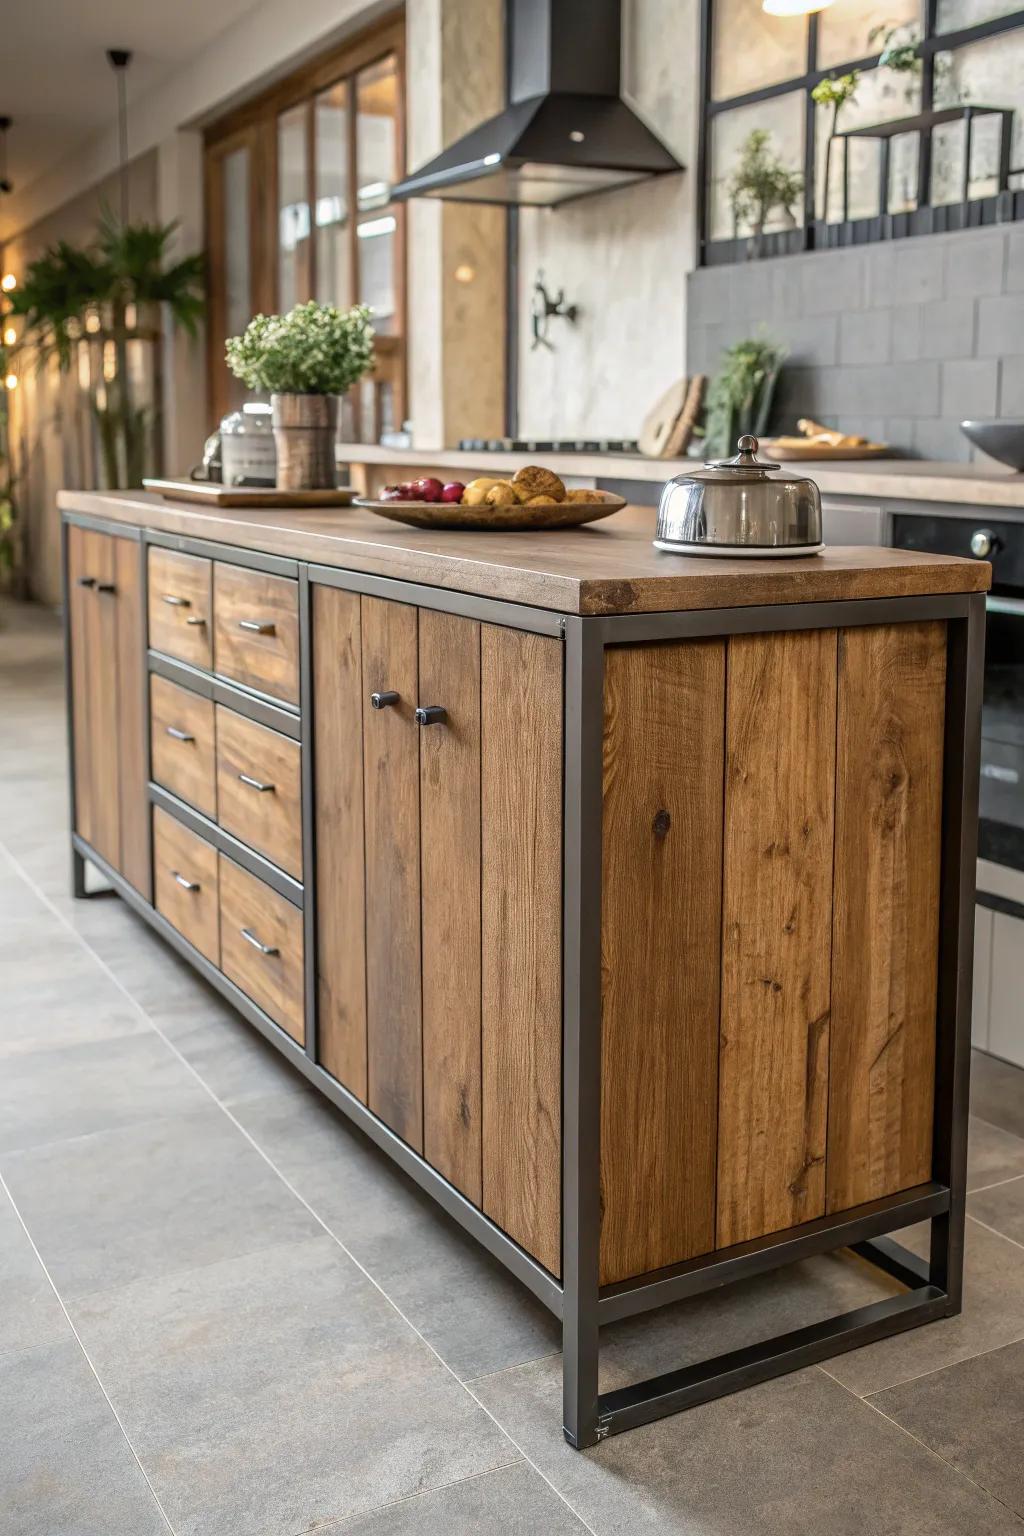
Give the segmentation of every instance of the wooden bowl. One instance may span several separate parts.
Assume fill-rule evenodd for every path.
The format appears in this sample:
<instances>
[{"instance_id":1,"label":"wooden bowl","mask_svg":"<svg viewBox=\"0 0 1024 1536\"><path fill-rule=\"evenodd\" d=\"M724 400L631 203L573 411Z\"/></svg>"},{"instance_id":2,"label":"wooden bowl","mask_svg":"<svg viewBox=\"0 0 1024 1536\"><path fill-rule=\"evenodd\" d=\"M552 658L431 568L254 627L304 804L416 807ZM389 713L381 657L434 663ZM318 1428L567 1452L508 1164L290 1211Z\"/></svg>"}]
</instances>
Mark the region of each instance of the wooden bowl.
<instances>
[{"instance_id":1,"label":"wooden bowl","mask_svg":"<svg viewBox=\"0 0 1024 1536\"><path fill-rule=\"evenodd\" d=\"M370 510L384 518L417 527L444 530L472 530L496 532L560 529L577 526L606 517L622 509L627 504L622 497L610 497L594 502L568 501L551 505L465 506L459 503L434 503L407 501L384 501L356 497L355 505Z\"/></svg>"}]
</instances>

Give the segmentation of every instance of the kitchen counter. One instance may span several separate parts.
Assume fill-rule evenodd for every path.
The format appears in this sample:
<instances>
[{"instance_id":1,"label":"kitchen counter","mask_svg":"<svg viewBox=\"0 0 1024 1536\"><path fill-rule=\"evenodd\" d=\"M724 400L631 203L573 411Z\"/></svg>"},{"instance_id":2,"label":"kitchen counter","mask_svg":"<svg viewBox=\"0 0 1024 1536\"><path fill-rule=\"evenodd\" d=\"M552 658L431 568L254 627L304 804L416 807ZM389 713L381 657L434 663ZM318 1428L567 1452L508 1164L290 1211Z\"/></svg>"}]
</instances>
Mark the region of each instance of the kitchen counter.
<instances>
[{"instance_id":1,"label":"kitchen counter","mask_svg":"<svg viewBox=\"0 0 1024 1536\"><path fill-rule=\"evenodd\" d=\"M811 476L825 495L945 502L972 507L1003 507L1024 511L1024 476L996 463L975 464L892 458L864 461L813 461L788 464L785 468ZM456 478L513 472L532 457L524 452L467 453L460 450L402 450L362 444L343 444L338 447L339 463L370 467L389 466L420 471L447 470ZM699 460L659 460L624 454L553 454L540 452L533 457L565 478L589 481L642 481L659 483L693 469Z\"/></svg>"},{"instance_id":2,"label":"kitchen counter","mask_svg":"<svg viewBox=\"0 0 1024 1536\"><path fill-rule=\"evenodd\" d=\"M616 614L988 590L991 568L982 562L865 546L833 547L814 557L753 560L672 555L653 548L654 515L651 509L631 507L583 528L530 533L419 530L392 523L362 509L279 509L256 512L164 500L149 494L62 492L57 499L61 508L160 531L236 545L274 555L351 569L574 614Z\"/></svg>"}]
</instances>

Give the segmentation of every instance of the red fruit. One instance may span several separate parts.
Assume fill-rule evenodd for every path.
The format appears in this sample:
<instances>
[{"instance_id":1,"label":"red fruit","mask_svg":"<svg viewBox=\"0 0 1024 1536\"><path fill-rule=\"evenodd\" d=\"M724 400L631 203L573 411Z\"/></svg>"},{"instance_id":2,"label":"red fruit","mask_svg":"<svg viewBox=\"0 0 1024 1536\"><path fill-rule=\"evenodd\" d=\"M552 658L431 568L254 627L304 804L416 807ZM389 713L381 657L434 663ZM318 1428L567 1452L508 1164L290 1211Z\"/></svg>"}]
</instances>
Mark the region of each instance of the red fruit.
<instances>
[{"instance_id":1,"label":"red fruit","mask_svg":"<svg viewBox=\"0 0 1024 1536\"><path fill-rule=\"evenodd\" d=\"M386 485L380 493L379 499L384 502L397 501L405 499L403 495L403 488L399 485Z\"/></svg>"},{"instance_id":2,"label":"red fruit","mask_svg":"<svg viewBox=\"0 0 1024 1536\"><path fill-rule=\"evenodd\" d=\"M400 495L400 499L407 500L413 500L418 499L413 482L402 482L398 487Z\"/></svg>"},{"instance_id":3,"label":"red fruit","mask_svg":"<svg viewBox=\"0 0 1024 1536\"><path fill-rule=\"evenodd\" d=\"M410 488L415 499L432 503L437 502L442 499L444 488L443 483L433 477L424 477L413 482Z\"/></svg>"},{"instance_id":4,"label":"red fruit","mask_svg":"<svg viewBox=\"0 0 1024 1536\"><path fill-rule=\"evenodd\" d=\"M442 490L440 500L446 503L460 503L465 487L461 482L454 481L445 484Z\"/></svg>"}]
</instances>

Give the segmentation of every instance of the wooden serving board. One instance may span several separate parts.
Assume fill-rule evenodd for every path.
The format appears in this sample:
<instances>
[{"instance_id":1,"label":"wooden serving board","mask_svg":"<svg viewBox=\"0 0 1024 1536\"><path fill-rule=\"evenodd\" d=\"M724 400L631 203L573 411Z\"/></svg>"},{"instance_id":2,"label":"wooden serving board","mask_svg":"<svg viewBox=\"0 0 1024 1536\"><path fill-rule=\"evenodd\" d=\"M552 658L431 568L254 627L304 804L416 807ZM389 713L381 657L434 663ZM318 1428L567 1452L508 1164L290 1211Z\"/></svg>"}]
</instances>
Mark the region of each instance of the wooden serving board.
<instances>
[{"instance_id":1,"label":"wooden serving board","mask_svg":"<svg viewBox=\"0 0 1024 1536\"><path fill-rule=\"evenodd\" d=\"M250 487L228 486L216 482L183 480L143 479L144 489L160 494L164 499L196 502L210 506L258 508L287 507L293 508L352 505L357 492L351 487L315 490L283 490L272 487Z\"/></svg>"},{"instance_id":2,"label":"wooden serving board","mask_svg":"<svg viewBox=\"0 0 1024 1536\"><path fill-rule=\"evenodd\" d=\"M805 461L847 461L868 459L887 456L892 452L887 445L873 444L845 447L835 447L825 444L809 443L805 446L779 446L771 439L760 440L758 453L784 462Z\"/></svg>"},{"instance_id":3,"label":"wooden serving board","mask_svg":"<svg viewBox=\"0 0 1024 1536\"><path fill-rule=\"evenodd\" d=\"M472 530L499 533L516 531L566 529L604 518L621 510L627 504L623 498L616 497L594 502L566 501L556 504L536 506L465 506L459 503L433 503L404 501L383 501L356 497L355 505L369 510L384 518L416 527L443 530Z\"/></svg>"}]
</instances>

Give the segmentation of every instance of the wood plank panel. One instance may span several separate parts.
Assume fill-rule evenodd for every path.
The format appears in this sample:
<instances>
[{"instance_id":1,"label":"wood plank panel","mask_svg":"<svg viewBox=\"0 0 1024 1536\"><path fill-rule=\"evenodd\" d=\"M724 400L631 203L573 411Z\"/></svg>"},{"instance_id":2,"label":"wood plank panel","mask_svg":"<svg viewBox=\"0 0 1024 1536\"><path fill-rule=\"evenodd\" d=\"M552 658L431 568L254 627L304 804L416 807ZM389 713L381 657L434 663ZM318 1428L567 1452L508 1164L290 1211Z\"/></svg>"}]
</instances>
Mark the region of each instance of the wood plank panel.
<instances>
[{"instance_id":1,"label":"wood plank panel","mask_svg":"<svg viewBox=\"0 0 1024 1536\"><path fill-rule=\"evenodd\" d=\"M367 1097L367 1071L363 753L363 693L361 673L360 599L357 594L315 584L312 588L316 861L318 944L318 1044L320 1064L365 1104Z\"/></svg>"},{"instance_id":2,"label":"wood plank panel","mask_svg":"<svg viewBox=\"0 0 1024 1536\"><path fill-rule=\"evenodd\" d=\"M216 673L269 696L296 705L299 701L298 587L296 581L219 561L214 562L213 582L214 630L214 662ZM261 626L258 632L250 626Z\"/></svg>"},{"instance_id":3,"label":"wood plank panel","mask_svg":"<svg viewBox=\"0 0 1024 1536\"><path fill-rule=\"evenodd\" d=\"M117 596L118 737L120 757L120 869L125 878L149 900L151 891L150 814L147 787L147 763L146 746L148 727L145 682L146 629L143 609L142 548L137 541L114 537L114 574Z\"/></svg>"},{"instance_id":4,"label":"wood plank panel","mask_svg":"<svg viewBox=\"0 0 1024 1536\"><path fill-rule=\"evenodd\" d=\"M834 630L734 637L728 642L721 1027L718 1155L717 1240L720 1247L734 1244L820 1216L824 1211L829 1017L836 697L837 634Z\"/></svg>"},{"instance_id":5,"label":"wood plank panel","mask_svg":"<svg viewBox=\"0 0 1024 1536\"><path fill-rule=\"evenodd\" d=\"M419 616L419 699L422 704L440 704L448 711L445 722L420 728L424 1143L425 1158L478 1206L481 1200L480 807L480 625L476 621L422 609Z\"/></svg>"},{"instance_id":6,"label":"wood plank panel","mask_svg":"<svg viewBox=\"0 0 1024 1536\"><path fill-rule=\"evenodd\" d=\"M364 804L365 808L368 1106L418 1152L423 1148L421 993L419 785L419 730L414 719L418 682L417 609L402 603L366 597L361 598L362 680L364 703ZM368 706L371 693L397 691L398 702L377 711Z\"/></svg>"},{"instance_id":7,"label":"wood plank panel","mask_svg":"<svg viewBox=\"0 0 1024 1536\"><path fill-rule=\"evenodd\" d=\"M154 887L154 905L192 945L216 966L220 964L218 869L218 853L212 846L159 807L153 807Z\"/></svg>"},{"instance_id":8,"label":"wood plank panel","mask_svg":"<svg viewBox=\"0 0 1024 1536\"><path fill-rule=\"evenodd\" d=\"M298 881L303 879L301 805L301 747L297 742L220 704L216 705L217 810L219 823L225 830L272 861Z\"/></svg>"},{"instance_id":9,"label":"wood plank panel","mask_svg":"<svg viewBox=\"0 0 1024 1536\"><path fill-rule=\"evenodd\" d=\"M91 741L88 643L89 617L96 593L82 582L95 581L95 571L91 569L94 541L100 535L71 524L67 530L68 592L71 655L69 681L72 708L74 759L71 765L75 796L75 830L89 843L93 837L93 802Z\"/></svg>"},{"instance_id":10,"label":"wood plank panel","mask_svg":"<svg viewBox=\"0 0 1024 1536\"><path fill-rule=\"evenodd\" d=\"M304 1041L304 1012L303 923L300 909L222 854L218 855L219 882L221 967L224 973L301 1045Z\"/></svg>"},{"instance_id":11,"label":"wood plank panel","mask_svg":"<svg viewBox=\"0 0 1024 1536\"><path fill-rule=\"evenodd\" d=\"M89 749L91 758L92 800L92 845L116 870L121 868L121 828L120 807L122 791L120 769L118 678L118 597L116 586L114 538L106 534L96 533L92 564L98 581L91 592L87 621Z\"/></svg>"},{"instance_id":12,"label":"wood plank panel","mask_svg":"<svg viewBox=\"0 0 1024 1536\"><path fill-rule=\"evenodd\" d=\"M148 638L150 647L187 662L201 669L210 670L213 664L212 563L209 559L158 547L150 547L148 557Z\"/></svg>"},{"instance_id":13,"label":"wood plank panel","mask_svg":"<svg viewBox=\"0 0 1024 1536\"><path fill-rule=\"evenodd\" d=\"M563 659L560 641L485 624L481 635L482 968L483 1156L483 1208L488 1215L553 1273L560 1274L561 1092L561 958Z\"/></svg>"},{"instance_id":14,"label":"wood plank panel","mask_svg":"<svg viewBox=\"0 0 1024 1536\"><path fill-rule=\"evenodd\" d=\"M725 671L723 640L611 647L606 653L605 685L602 940L601 1284L610 1283L707 1252L715 1245L715 1177L717 1138Z\"/></svg>"},{"instance_id":15,"label":"wood plank panel","mask_svg":"<svg viewBox=\"0 0 1024 1536\"><path fill-rule=\"evenodd\" d=\"M946 625L938 622L851 629L839 632L836 845L834 893L827 1198L830 1213L925 1182L931 1176L942 797L942 757L945 703Z\"/></svg>"},{"instance_id":16,"label":"wood plank panel","mask_svg":"<svg viewBox=\"0 0 1024 1536\"><path fill-rule=\"evenodd\" d=\"M210 818L215 820L217 812L214 702L155 674L150 675L151 772L154 780Z\"/></svg>"}]
</instances>

